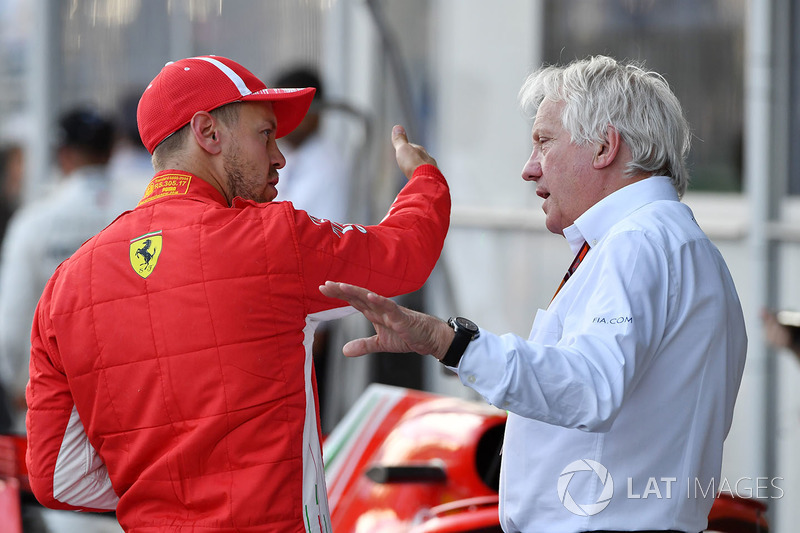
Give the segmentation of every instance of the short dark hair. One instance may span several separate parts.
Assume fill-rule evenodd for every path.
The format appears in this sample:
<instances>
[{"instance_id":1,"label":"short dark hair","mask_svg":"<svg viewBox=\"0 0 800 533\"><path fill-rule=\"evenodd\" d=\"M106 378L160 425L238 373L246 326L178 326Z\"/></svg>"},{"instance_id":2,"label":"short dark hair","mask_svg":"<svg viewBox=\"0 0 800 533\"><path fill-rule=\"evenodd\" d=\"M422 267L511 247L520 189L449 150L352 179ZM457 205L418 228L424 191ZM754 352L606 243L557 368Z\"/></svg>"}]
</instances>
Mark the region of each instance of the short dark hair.
<instances>
[{"instance_id":1,"label":"short dark hair","mask_svg":"<svg viewBox=\"0 0 800 533\"><path fill-rule=\"evenodd\" d=\"M106 118L96 111L89 108L81 107L70 110L61 116L58 123L57 143L58 147L66 147L78 149L93 157L100 158L106 158L110 157L114 142L114 126L111 120Z\"/></svg>"},{"instance_id":2,"label":"short dark hair","mask_svg":"<svg viewBox=\"0 0 800 533\"><path fill-rule=\"evenodd\" d=\"M312 87L316 88L314 99L315 103L324 101L324 86L318 73L314 68L307 66L302 66L287 70L280 74L275 80L272 86L276 88L291 88Z\"/></svg>"},{"instance_id":3,"label":"short dark hair","mask_svg":"<svg viewBox=\"0 0 800 533\"><path fill-rule=\"evenodd\" d=\"M133 146L144 150L144 146L138 129L137 112L138 102L143 90L126 92L120 99L118 103L117 122L116 121L118 137L125 140Z\"/></svg>"}]
</instances>

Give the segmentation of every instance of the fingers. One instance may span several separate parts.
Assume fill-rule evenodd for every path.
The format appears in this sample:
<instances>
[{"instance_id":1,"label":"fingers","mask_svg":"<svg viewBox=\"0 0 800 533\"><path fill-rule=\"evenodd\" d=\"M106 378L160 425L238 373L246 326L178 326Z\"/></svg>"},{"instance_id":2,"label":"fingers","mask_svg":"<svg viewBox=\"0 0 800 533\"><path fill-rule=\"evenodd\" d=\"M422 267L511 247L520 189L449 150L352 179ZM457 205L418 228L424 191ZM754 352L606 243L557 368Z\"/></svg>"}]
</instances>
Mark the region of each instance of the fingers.
<instances>
[{"instance_id":1,"label":"fingers","mask_svg":"<svg viewBox=\"0 0 800 533\"><path fill-rule=\"evenodd\" d=\"M386 314L395 311L398 305L391 300L378 295L366 289L344 283L328 281L318 288L323 295L333 298L344 300L373 323L384 323Z\"/></svg>"},{"instance_id":2,"label":"fingers","mask_svg":"<svg viewBox=\"0 0 800 533\"><path fill-rule=\"evenodd\" d=\"M381 351L378 345L377 336L371 336L373 337L355 339L346 343L341 350L343 354L348 357L357 357L373 353Z\"/></svg>"},{"instance_id":3,"label":"fingers","mask_svg":"<svg viewBox=\"0 0 800 533\"><path fill-rule=\"evenodd\" d=\"M326 281L326 283L318 288L323 295L333 298L344 300L352 304L361 305L359 306L370 308L376 305L384 305L391 300L378 295L364 288L340 282Z\"/></svg>"},{"instance_id":4,"label":"fingers","mask_svg":"<svg viewBox=\"0 0 800 533\"><path fill-rule=\"evenodd\" d=\"M326 281L325 284L319 287L320 291L324 295L332 298L345 299L355 297L365 298L370 291L364 288L342 282Z\"/></svg>"},{"instance_id":5,"label":"fingers","mask_svg":"<svg viewBox=\"0 0 800 533\"><path fill-rule=\"evenodd\" d=\"M323 285L319 286L320 292L325 296L331 298L339 299L343 299L344 294L342 291L339 283L331 281L326 281Z\"/></svg>"},{"instance_id":6,"label":"fingers","mask_svg":"<svg viewBox=\"0 0 800 533\"><path fill-rule=\"evenodd\" d=\"M397 304L366 289L344 283L328 281L319 287L320 292L325 296L343 300L362 313L377 328L385 322L385 313L397 309ZM348 357L357 357L376 352L382 351L381 342L378 334L371 337L352 340L345 344L342 349L343 354Z\"/></svg>"},{"instance_id":7,"label":"fingers","mask_svg":"<svg viewBox=\"0 0 800 533\"><path fill-rule=\"evenodd\" d=\"M370 291L360 287L338 282L326 281L325 284L319 287L320 292L327 297L344 300L355 307L361 312L363 308L368 307L368 301L367 297Z\"/></svg>"}]
</instances>

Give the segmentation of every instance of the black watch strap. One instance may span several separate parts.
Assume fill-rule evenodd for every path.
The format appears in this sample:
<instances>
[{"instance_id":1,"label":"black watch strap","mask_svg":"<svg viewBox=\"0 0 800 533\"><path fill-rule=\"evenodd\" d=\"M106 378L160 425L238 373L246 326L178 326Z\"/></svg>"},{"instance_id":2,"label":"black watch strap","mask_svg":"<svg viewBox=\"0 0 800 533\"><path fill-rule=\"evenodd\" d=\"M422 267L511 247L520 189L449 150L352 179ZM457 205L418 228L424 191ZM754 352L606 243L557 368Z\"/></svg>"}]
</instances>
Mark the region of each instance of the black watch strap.
<instances>
[{"instance_id":1,"label":"black watch strap","mask_svg":"<svg viewBox=\"0 0 800 533\"><path fill-rule=\"evenodd\" d=\"M451 344L445 355L440 361L443 364L450 367L457 367L466 349L470 342L479 336L479 328L471 321L462 317L452 317L448 320L448 324L455 330L455 335Z\"/></svg>"}]
</instances>

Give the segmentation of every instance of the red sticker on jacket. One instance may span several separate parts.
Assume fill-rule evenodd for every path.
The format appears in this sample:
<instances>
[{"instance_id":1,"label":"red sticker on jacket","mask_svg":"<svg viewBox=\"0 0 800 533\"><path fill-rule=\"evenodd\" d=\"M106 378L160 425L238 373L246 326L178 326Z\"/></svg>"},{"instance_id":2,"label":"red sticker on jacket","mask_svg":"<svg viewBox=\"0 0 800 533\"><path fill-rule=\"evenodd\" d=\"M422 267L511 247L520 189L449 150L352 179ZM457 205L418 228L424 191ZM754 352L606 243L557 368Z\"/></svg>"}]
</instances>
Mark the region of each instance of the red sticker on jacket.
<instances>
[{"instance_id":1,"label":"red sticker on jacket","mask_svg":"<svg viewBox=\"0 0 800 533\"><path fill-rule=\"evenodd\" d=\"M191 175L173 174L168 174L155 177L147 186L144 196L138 205L160 198L167 196L178 195L184 195L188 192L191 179Z\"/></svg>"}]
</instances>

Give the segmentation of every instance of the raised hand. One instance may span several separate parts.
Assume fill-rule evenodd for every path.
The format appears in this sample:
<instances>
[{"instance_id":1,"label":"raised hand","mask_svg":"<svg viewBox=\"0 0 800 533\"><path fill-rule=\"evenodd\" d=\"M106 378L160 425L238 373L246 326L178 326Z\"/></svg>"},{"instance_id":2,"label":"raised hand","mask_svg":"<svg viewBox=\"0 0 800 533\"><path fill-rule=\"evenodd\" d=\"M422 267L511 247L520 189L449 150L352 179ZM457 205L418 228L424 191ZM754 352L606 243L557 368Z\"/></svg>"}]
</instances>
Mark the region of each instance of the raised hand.
<instances>
[{"instance_id":1,"label":"raised hand","mask_svg":"<svg viewBox=\"0 0 800 533\"><path fill-rule=\"evenodd\" d=\"M344 300L366 317L375 326L376 336L352 340L343 347L344 356L353 357L378 352L402 353L411 352L434 355L438 360L444 356L454 336L453 330L442 320L401 306L389 299L357 286L336 282L328 281L319 288L325 296Z\"/></svg>"},{"instance_id":2,"label":"raised hand","mask_svg":"<svg viewBox=\"0 0 800 533\"><path fill-rule=\"evenodd\" d=\"M402 126L394 125L392 132L392 143L395 149L397 164L406 177L410 179L415 169L421 165L428 164L437 165L435 159L430 156L422 146L410 143L408 141L406 133Z\"/></svg>"}]
</instances>

